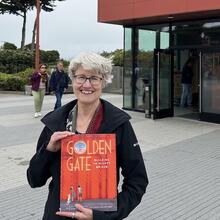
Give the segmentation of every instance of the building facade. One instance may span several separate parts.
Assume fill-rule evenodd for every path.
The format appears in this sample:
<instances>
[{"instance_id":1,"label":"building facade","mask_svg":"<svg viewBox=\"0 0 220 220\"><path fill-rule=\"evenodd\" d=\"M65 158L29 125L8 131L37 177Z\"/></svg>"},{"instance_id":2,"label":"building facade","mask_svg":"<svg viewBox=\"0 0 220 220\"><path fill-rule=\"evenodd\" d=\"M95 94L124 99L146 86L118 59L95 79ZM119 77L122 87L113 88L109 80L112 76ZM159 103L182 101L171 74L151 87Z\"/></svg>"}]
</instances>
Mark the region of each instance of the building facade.
<instances>
[{"instance_id":1,"label":"building facade","mask_svg":"<svg viewBox=\"0 0 220 220\"><path fill-rule=\"evenodd\" d=\"M124 109L139 111L143 111L146 107L150 108L151 117L155 119L177 115L187 115L201 120L215 122L220 122L220 0L214 0L209 1L201 0L137 0L98 0L98 21L100 22L123 25L124 29L124 61L123 84L123 105ZM193 74L192 83L192 107L188 108L183 108L179 107L182 90L181 74L185 63L189 58L192 62L192 70ZM145 88L149 88L150 95L150 105L146 104L147 103Z\"/></svg>"}]
</instances>

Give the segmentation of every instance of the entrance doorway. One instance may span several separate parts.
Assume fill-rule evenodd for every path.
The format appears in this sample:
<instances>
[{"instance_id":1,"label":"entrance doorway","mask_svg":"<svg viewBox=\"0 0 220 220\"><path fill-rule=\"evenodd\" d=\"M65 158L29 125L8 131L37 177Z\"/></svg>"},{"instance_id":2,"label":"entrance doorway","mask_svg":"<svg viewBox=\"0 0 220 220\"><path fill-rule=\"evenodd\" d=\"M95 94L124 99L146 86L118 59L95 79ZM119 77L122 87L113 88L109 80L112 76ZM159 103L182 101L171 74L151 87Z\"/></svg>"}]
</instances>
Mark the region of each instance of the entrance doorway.
<instances>
[{"instance_id":1,"label":"entrance doorway","mask_svg":"<svg viewBox=\"0 0 220 220\"><path fill-rule=\"evenodd\" d=\"M179 50L175 50L174 55L174 112L174 116L182 117L191 119L215 122L219 123L220 121L220 62L220 50L214 49L209 49L204 50L200 49L183 49ZM192 59L192 70L193 74L192 83L192 106L184 108L180 106L182 90L182 85L181 81L182 75L182 70L185 63L188 58Z\"/></svg>"},{"instance_id":2,"label":"entrance doorway","mask_svg":"<svg viewBox=\"0 0 220 220\"><path fill-rule=\"evenodd\" d=\"M198 50L194 49L177 49L179 50L174 50L174 100L173 98L174 106L174 116L182 117L187 118L199 120L200 104L200 54ZM192 95L191 101L187 101L190 100L189 96L184 98L182 93L183 92L182 77L183 68L190 59L191 67L192 77L191 91L191 95ZM183 99L182 102L182 106L181 103L181 99Z\"/></svg>"}]
</instances>

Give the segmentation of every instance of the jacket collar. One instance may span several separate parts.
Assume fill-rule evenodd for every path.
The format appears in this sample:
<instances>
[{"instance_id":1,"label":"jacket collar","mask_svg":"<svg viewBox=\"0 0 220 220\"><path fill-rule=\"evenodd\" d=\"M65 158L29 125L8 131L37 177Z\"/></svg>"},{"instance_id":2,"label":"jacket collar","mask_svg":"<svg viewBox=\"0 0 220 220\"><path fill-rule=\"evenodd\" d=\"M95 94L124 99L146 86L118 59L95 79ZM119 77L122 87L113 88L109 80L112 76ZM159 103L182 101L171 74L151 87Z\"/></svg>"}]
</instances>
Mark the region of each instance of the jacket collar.
<instances>
[{"instance_id":1,"label":"jacket collar","mask_svg":"<svg viewBox=\"0 0 220 220\"><path fill-rule=\"evenodd\" d=\"M104 106L104 114L103 121L101 125L100 129L98 133L110 133L125 122L129 120L131 118L127 113L113 105L107 101L103 100L101 100Z\"/></svg>"},{"instance_id":2,"label":"jacket collar","mask_svg":"<svg viewBox=\"0 0 220 220\"><path fill-rule=\"evenodd\" d=\"M50 112L41 119L41 120L52 132L59 131L65 131L66 129L66 124L67 118L69 114L69 113L76 104L77 102L77 100L73 100L60 108L57 109L51 112Z\"/></svg>"},{"instance_id":3,"label":"jacket collar","mask_svg":"<svg viewBox=\"0 0 220 220\"><path fill-rule=\"evenodd\" d=\"M102 104L103 103L104 110L104 114L103 121L99 130L98 133L110 133L115 130L115 129L126 121L128 121L131 117L126 113L122 110L116 107L107 101L102 99L101 100ZM66 123L69 113L77 103L77 100L74 100L59 108L51 112L44 116L41 120L52 132L59 131L65 131L66 129Z\"/></svg>"}]
</instances>

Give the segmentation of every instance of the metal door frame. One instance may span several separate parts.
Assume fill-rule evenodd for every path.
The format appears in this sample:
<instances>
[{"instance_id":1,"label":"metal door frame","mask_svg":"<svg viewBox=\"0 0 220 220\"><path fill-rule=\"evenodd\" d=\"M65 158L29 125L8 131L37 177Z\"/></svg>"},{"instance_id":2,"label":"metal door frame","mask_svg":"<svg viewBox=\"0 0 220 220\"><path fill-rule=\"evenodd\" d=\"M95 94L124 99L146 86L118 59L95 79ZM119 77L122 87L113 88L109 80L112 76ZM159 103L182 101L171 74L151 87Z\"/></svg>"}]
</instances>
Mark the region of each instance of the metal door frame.
<instances>
[{"instance_id":1,"label":"metal door frame","mask_svg":"<svg viewBox=\"0 0 220 220\"><path fill-rule=\"evenodd\" d=\"M171 50L159 49L155 49L154 52L154 65L153 84L153 119L157 119L166 117L170 117L174 116L173 96L174 91L173 84L173 51ZM160 80L159 82L160 76L160 55L161 53L170 54L170 94L170 108L166 109L160 109L160 96L159 98L160 92Z\"/></svg>"}]
</instances>

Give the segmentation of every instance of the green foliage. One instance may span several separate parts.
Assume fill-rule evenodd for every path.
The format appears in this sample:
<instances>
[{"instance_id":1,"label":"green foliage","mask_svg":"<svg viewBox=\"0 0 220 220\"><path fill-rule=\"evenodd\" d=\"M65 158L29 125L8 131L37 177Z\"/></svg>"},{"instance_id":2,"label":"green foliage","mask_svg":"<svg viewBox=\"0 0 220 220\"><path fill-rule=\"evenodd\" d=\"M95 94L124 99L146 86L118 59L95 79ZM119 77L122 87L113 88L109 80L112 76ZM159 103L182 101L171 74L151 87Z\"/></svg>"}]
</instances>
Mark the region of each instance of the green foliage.
<instances>
[{"instance_id":1,"label":"green foliage","mask_svg":"<svg viewBox=\"0 0 220 220\"><path fill-rule=\"evenodd\" d=\"M115 51L111 52L103 51L101 54L102 56L107 57L112 59L113 65L118 66L123 66L123 53L124 53L122 49L116 49Z\"/></svg>"},{"instance_id":2,"label":"green foliage","mask_svg":"<svg viewBox=\"0 0 220 220\"><path fill-rule=\"evenodd\" d=\"M103 51L103 52L99 54L102 56L107 57L111 57L112 52Z\"/></svg>"},{"instance_id":3,"label":"green foliage","mask_svg":"<svg viewBox=\"0 0 220 220\"><path fill-rule=\"evenodd\" d=\"M28 11L28 10L32 10L36 5L36 0L1 0L0 5L0 13L2 14L6 13L18 15L23 16L20 14ZM50 12L54 10L56 0L46 0L41 0L40 3L41 8L45 11ZM57 0L58 1L66 1L64 0Z\"/></svg>"},{"instance_id":4,"label":"green foliage","mask_svg":"<svg viewBox=\"0 0 220 220\"><path fill-rule=\"evenodd\" d=\"M4 13L13 14L19 16L21 16L23 19L22 34L21 49L23 49L25 43L25 39L26 21L26 16L28 11L31 10L36 7L36 0L1 0L0 3L0 14L6 14ZM42 10L49 12L53 11L54 9L56 0L40 0L40 6ZM63 0L57 0L58 1L65 1Z\"/></svg>"},{"instance_id":5,"label":"green foliage","mask_svg":"<svg viewBox=\"0 0 220 220\"><path fill-rule=\"evenodd\" d=\"M113 62L115 66L123 66L123 50L122 49L118 49L114 51L113 54Z\"/></svg>"},{"instance_id":6,"label":"green foliage","mask_svg":"<svg viewBox=\"0 0 220 220\"><path fill-rule=\"evenodd\" d=\"M46 51L44 50L40 50L40 63L45 63L47 64L56 62L60 59L60 55L58 51L56 50L50 50ZM31 52L31 43L26 45L25 44L24 49L27 51ZM34 52L34 59L35 61L35 57L36 53L35 55L35 49Z\"/></svg>"},{"instance_id":7,"label":"green foliage","mask_svg":"<svg viewBox=\"0 0 220 220\"><path fill-rule=\"evenodd\" d=\"M32 47L31 42L30 44L26 44L24 47L24 50L31 51L31 45ZM34 48L36 48L36 44L35 43Z\"/></svg>"},{"instance_id":8,"label":"green foliage","mask_svg":"<svg viewBox=\"0 0 220 220\"><path fill-rule=\"evenodd\" d=\"M26 20L27 11L29 10L33 10L34 6L35 8L36 1L34 0L1 0L0 5L0 14L4 14L6 13L13 14L19 16L21 16L23 19L22 32L21 49L23 49L25 41Z\"/></svg>"},{"instance_id":9,"label":"green foliage","mask_svg":"<svg viewBox=\"0 0 220 220\"><path fill-rule=\"evenodd\" d=\"M25 13L29 10L34 8L32 7L35 7L36 1L34 0L1 0L0 5L0 13L3 14L7 13L12 14L18 15L19 16L23 16L23 13Z\"/></svg>"},{"instance_id":10,"label":"green foliage","mask_svg":"<svg viewBox=\"0 0 220 220\"><path fill-rule=\"evenodd\" d=\"M44 11L49 12L53 11L55 6L57 5L53 4L57 1L55 0L42 0L40 1L41 7ZM59 1L66 1L64 0L56 0Z\"/></svg>"},{"instance_id":11,"label":"green foliage","mask_svg":"<svg viewBox=\"0 0 220 220\"><path fill-rule=\"evenodd\" d=\"M28 84L30 84L30 79L32 74L34 70L31 68L29 68L24 71L16 74L10 74L0 73L0 90L18 91L24 91L24 86Z\"/></svg>"},{"instance_id":12,"label":"green foliage","mask_svg":"<svg viewBox=\"0 0 220 220\"><path fill-rule=\"evenodd\" d=\"M20 72L16 74L13 74L23 79L25 83L25 85L31 84L31 77L34 71L34 69L32 68L29 68L25 69L26 70Z\"/></svg>"},{"instance_id":13,"label":"green foliage","mask_svg":"<svg viewBox=\"0 0 220 220\"><path fill-rule=\"evenodd\" d=\"M61 59L59 60L58 60L55 62L47 63L48 67L48 71L49 75L51 72L52 71L55 69L58 61L62 61L63 62L64 70L67 74L68 70L68 69L70 61L65 60Z\"/></svg>"},{"instance_id":14,"label":"green foliage","mask_svg":"<svg viewBox=\"0 0 220 220\"><path fill-rule=\"evenodd\" d=\"M153 63L153 51L144 51L140 50L138 54L138 55L137 59L139 66L145 66L146 68L150 68L151 70Z\"/></svg>"},{"instance_id":15,"label":"green foliage","mask_svg":"<svg viewBox=\"0 0 220 220\"><path fill-rule=\"evenodd\" d=\"M13 74L11 73L16 73L24 70L27 68L34 67L35 59L35 52L34 55L28 50L23 50L17 49L19 50L0 50L0 72L8 73ZM56 63L59 59L59 52L55 50L47 51L40 50L40 63L51 64L55 65Z\"/></svg>"},{"instance_id":16,"label":"green foliage","mask_svg":"<svg viewBox=\"0 0 220 220\"><path fill-rule=\"evenodd\" d=\"M33 60L32 55L31 53L27 51L17 50L0 50L0 72L11 73L15 73L23 70L27 68L28 67L32 67L33 65Z\"/></svg>"},{"instance_id":17,"label":"green foliage","mask_svg":"<svg viewBox=\"0 0 220 220\"><path fill-rule=\"evenodd\" d=\"M0 89L2 90L19 91L23 90L25 84L23 79L20 77L13 75L12 75L1 73L0 76Z\"/></svg>"},{"instance_id":18,"label":"green foliage","mask_svg":"<svg viewBox=\"0 0 220 220\"><path fill-rule=\"evenodd\" d=\"M66 68L66 70L69 66L70 62L65 60L60 60L63 62L64 68Z\"/></svg>"},{"instance_id":19,"label":"green foliage","mask_svg":"<svg viewBox=\"0 0 220 220\"><path fill-rule=\"evenodd\" d=\"M58 61L60 57L59 52L55 50L47 51L40 50L40 63L45 63L47 64L52 62L56 62Z\"/></svg>"},{"instance_id":20,"label":"green foliage","mask_svg":"<svg viewBox=\"0 0 220 220\"><path fill-rule=\"evenodd\" d=\"M5 42L2 47L3 50L16 50L17 49L16 45L12 44L14 43Z\"/></svg>"}]
</instances>

